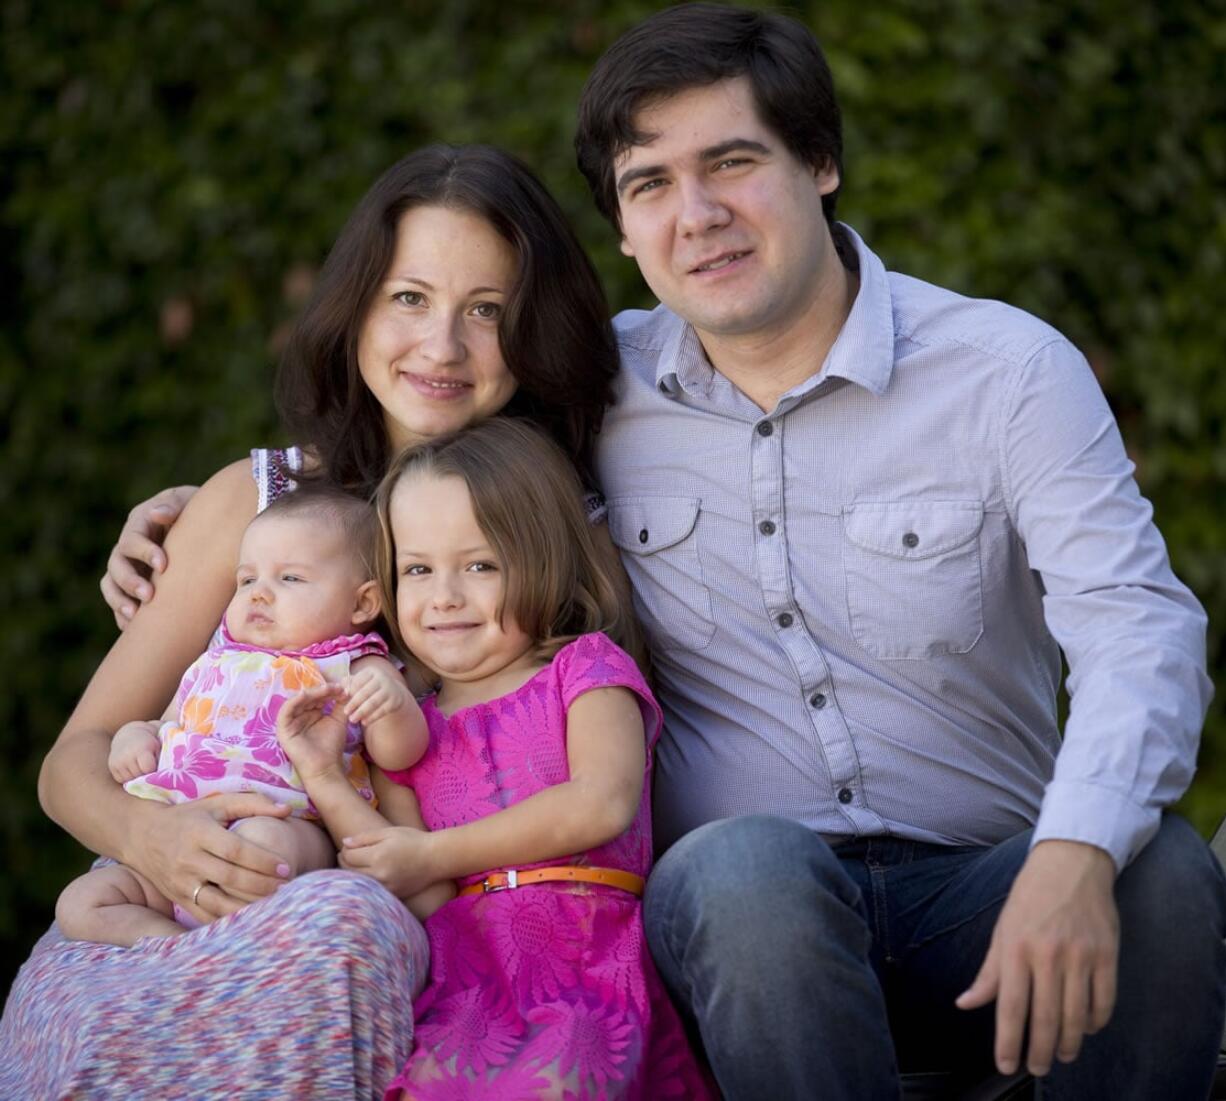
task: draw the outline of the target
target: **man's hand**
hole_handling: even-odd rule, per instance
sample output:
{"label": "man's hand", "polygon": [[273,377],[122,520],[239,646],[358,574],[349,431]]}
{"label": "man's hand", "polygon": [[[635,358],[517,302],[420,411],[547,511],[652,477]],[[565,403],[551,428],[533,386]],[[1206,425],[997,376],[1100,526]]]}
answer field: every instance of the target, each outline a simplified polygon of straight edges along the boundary
{"label": "man's hand", "polygon": [[138,605],[153,598],[155,576],[166,569],[166,555],[161,546],[166,530],[177,518],[198,487],[182,486],[164,490],[133,508],[108,559],[107,570],[100,583],[103,598],[114,614],[117,626],[123,630],[134,614]]}
{"label": "man's hand", "polygon": [[108,769],[116,782],[123,783],[156,770],[160,749],[160,741],[158,736],[159,722],[139,720],[126,723],[113,736],[108,757]]}
{"label": "man's hand", "polygon": [[996,1000],[995,1061],[1002,1075],[1018,1071],[1023,1034],[1029,1020],[1030,1038],[1026,1070],[1038,1077],[1049,1073],[1054,1056],[1067,1063],[1076,1059],[1084,1037],[1100,1030],[1109,1021],[1115,1002],[1119,938],[1118,919],[1113,893],[1116,872],[1113,860],[1105,850],[1079,842],[1051,840],[1036,844],[1019,873],[997,922],[985,961],[971,986],[955,1002],[960,1009],[975,1009]]}

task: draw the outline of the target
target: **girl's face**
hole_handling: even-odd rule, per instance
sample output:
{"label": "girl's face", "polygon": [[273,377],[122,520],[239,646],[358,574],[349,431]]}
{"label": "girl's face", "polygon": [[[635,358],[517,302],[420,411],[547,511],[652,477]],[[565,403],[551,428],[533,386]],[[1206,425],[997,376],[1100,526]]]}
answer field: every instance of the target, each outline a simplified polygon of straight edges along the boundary
{"label": "girl's face", "polygon": [[517,385],[502,357],[498,335],[499,321],[516,276],[516,257],[510,245],[482,218],[469,212],[437,206],[418,206],[409,210],[400,218],[394,255],[360,331],[357,352],[360,373],[367,387],[383,407],[389,438],[395,450],[441,435],[498,412],[512,396]]}
{"label": "girl's face", "polygon": [[472,683],[507,671],[533,668],[533,641],[507,613],[499,623],[498,610],[506,578],[489,542],[476,521],[469,492],[461,477],[418,474],[401,479],[390,498],[389,517],[395,548],[397,620],[402,637],[413,654],[445,681]]}
{"label": "girl's face", "polygon": [[359,562],[347,545],[343,534],[307,515],[257,517],[247,528],[240,547],[236,592],[227,609],[225,620],[232,637],[239,642],[275,650],[300,650],[312,644],[354,632],[374,620],[377,613],[377,587],[374,581],[363,578]]}

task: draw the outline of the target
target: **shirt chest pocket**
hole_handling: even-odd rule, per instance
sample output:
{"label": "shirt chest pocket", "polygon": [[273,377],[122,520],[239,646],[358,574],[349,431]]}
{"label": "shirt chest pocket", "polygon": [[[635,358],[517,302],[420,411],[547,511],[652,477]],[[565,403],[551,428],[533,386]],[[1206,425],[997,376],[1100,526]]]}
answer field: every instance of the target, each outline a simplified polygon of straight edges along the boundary
{"label": "shirt chest pocket", "polygon": [[843,561],[852,636],[865,651],[882,659],[914,659],[969,652],[983,633],[983,610],[979,534],[984,520],[981,501],[892,501],[884,502],[856,502],[843,511]]}
{"label": "shirt chest pocket", "polygon": [[635,609],[648,634],[652,648],[660,653],[675,649],[699,651],[709,643],[714,632],[710,595],[703,578],[697,531],[700,508],[698,497],[618,497],[607,501],[610,537],[619,549],[634,592]]}

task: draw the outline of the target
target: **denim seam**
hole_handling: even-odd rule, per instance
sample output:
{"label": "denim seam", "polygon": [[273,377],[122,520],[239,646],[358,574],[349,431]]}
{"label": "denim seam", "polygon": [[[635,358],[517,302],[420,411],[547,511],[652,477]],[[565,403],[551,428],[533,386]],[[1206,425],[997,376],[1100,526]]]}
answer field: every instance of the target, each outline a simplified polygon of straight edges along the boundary
{"label": "denim seam", "polygon": [[975,920],[987,910],[999,903],[1007,897],[1012,885],[1011,883],[1007,888],[986,902],[972,913],[964,917],[959,921],[935,931],[922,939],[909,944],[904,951],[904,955],[919,949],[930,942],[951,932]]}

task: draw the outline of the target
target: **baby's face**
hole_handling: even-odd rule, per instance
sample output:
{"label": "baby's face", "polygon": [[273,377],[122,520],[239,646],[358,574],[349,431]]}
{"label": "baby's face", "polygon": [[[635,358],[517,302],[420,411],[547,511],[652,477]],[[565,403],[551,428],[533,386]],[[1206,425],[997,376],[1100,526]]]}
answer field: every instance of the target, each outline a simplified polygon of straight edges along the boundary
{"label": "baby's face", "polygon": [[245,532],[240,548],[236,591],[225,613],[230,634],[239,642],[277,650],[298,650],[321,641],[360,630],[365,617],[359,607],[359,592],[365,582],[356,556],[347,549],[344,535],[319,522],[317,517],[288,515],[256,518]]}

